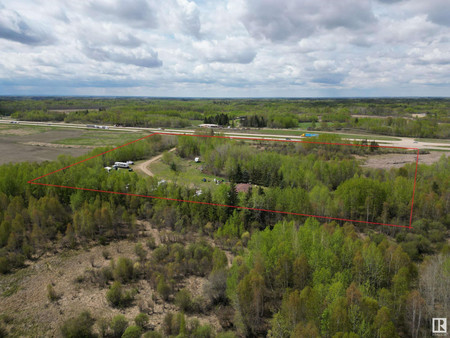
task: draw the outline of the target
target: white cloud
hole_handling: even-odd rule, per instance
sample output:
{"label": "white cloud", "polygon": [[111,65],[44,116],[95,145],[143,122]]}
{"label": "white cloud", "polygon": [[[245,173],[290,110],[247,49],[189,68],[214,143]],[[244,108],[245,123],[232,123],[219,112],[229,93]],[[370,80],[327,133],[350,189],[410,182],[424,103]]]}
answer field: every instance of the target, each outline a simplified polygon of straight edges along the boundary
{"label": "white cloud", "polygon": [[446,0],[230,0],[205,1],[183,0],[82,0],[78,1],[60,0],[3,0],[0,6],[0,81],[3,94],[67,94],[197,96],[285,96],[343,95],[347,96],[370,95],[448,95],[450,67],[450,2]]}
{"label": "white cloud", "polygon": [[252,47],[253,43],[245,39],[233,38],[227,38],[221,41],[214,40],[194,42],[194,48],[196,48],[201,58],[208,62],[237,63],[247,64],[252,62],[256,55],[256,51],[254,47]]}
{"label": "white cloud", "polygon": [[50,43],[53,39],[51,35],[38,27],[37,25],[32,25],[17,12],[17,11],[5,8],[0,8],[0,38],[25,44],[34,45],[41,45]]}

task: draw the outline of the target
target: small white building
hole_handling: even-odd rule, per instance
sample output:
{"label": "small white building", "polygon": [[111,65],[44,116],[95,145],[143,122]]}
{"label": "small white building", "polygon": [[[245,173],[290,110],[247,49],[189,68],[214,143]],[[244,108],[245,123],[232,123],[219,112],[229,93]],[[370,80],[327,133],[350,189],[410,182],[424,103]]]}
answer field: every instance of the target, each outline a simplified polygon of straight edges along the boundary
{"label": "small white building", "polygon": [[218,128],[221,127],[217,124],[200,124],[199,127],[204,128]]}

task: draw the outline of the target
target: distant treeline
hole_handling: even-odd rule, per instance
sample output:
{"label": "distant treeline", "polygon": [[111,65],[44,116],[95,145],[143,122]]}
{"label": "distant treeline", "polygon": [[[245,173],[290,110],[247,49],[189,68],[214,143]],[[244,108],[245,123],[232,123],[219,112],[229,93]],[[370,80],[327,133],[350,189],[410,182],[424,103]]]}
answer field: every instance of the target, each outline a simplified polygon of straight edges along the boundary
{"label": "distant treeline", "polygon": [[[450,123],[450,99],[221,99],[173,99],[121,98],[11,98],[0,98],[0,115],[9,115],[22,120],[45,121],[60,121],[86,123],[113,124],[141,127],[190,127],[202,122],[218,124],[224,126],[232,124],[243,127],[296,128],[320,130],[364,130],[369,132],[397,136],[440,138],[449,137]],[[72,109],[81,108],[77,111],[71,111],[66,114],[50,111],[54,109]],[[99,109],[97,111],[88,111],[82,106]],[[413,115],[420,114],[420,118]],[[355,114],[363,117],[354,117]]]}

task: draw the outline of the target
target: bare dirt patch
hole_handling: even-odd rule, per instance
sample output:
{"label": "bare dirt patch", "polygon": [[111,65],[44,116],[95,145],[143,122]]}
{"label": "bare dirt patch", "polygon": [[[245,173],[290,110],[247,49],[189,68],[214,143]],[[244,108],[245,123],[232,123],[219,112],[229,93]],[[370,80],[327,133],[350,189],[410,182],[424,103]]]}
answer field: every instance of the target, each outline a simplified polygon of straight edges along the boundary
{"label": "bare dirt patch", "polygon": [[[361,156],[355,157],[364,161],[362,167],[378,168],[383,169],[398,168],[402,167],[408,163],[415,163],[417,158],[417,154],[384,154],[380,155],[372,155],[367,157]],[[423,154],[419,155],[419,164],[431,164],[436,162],[440,159],[442,155],[449,156],[449,154],[445,152],[432,152],[428,154]]]}
{"label": "bare dirt patch", "polygon": [[[161,159],[163,155],[164,154],[160,154],[148,160],[138,164],[136,167],[137,170],[140,171],[149,176],[154,176],[154,175],[149,168],[150,164],[155,162]],[[176,148],[173,148],[168,151],[171,152],[172,152],[176,150]]]}
{"label": "bare dirt patch", "polygon": [[[140,313],[139,305],[143,302],[151,305],[146,312],[149,316],[149,327],[160,330],[166,313],[180,311],[172,302],[165,302],[157,294],[148,281],[140,280],[124,286],[127,288],[135,287],[139,290],[135,301],[132,306],[121,310],[111,307],[106,300],[106,293],[109,287],[103,287],[87,282],[79,282],[75,281],[81,276],[89,276],[89,271],[109,266],[112,259],[116,259],[121,256],[130,258],[134,261],[139,260],[134,252],[134,248],[137,243],[141,242],[151,257],[151,251],[145,246],[146,236],[135,241],[127,240],[120,240],[104,246],[98,245],[90,248],[65,251],[55,254],[49,254],[33,262],[28,262],[29,266],[9,275],[0,276],[0,313],[7,313],[13,320],[11,330],[14,326],[14,336],[60,337],[60,325],[69,318],[77,315],[85,309],[89,310],[96,319],[105,318],[110,320],[114,315],[123,314],[131,325],[136,315]],[[186,278],[176,289],[186,287],[194,296],[201,295],[206,278],[193,276]],[[220,322],[215,313],[186,315],[187,319],[197,318],[201,324],[211,324],[217,331],[221,330]],[[161,237],[165,230],[159,231],[151,226],[149,222],[139,221],[142,235],[152,234],[157,245],[161,243]],[[47,287],[50,283],[61,298],[53,302],[49,301],[47,295]],[[8,295],[4,292],[12,288],[17,290]],[[110,254],[107,260],[103,254],[105,250]]]}
{"label": "bare dirt patch", "polygon": [[52,143],[40,142],[36,142],[30,141],[32,142],[24,142],[23,144],[27,145],[44,147],[57,148],[78,148],[76,149],[85,148],[90,149],[97,148],[94,146],[90,146],[74,145],[56,144]]}

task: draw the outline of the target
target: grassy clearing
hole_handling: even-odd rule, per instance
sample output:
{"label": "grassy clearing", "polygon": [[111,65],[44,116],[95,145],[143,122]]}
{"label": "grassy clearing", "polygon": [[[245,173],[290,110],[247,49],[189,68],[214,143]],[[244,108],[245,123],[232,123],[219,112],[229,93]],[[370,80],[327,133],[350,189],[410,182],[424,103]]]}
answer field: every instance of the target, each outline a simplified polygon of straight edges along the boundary
{"label": "grassy clearing", "polygon": [[79,137],[67,138],[53,142],[53,143],[57,144],[70,145],[93,146],[118,146],[126,143],[143,137],[149,135],[146,133],[137,133],[133,132],[121,131],[92,131],[84,131]]}
{"label": "grassy clearing", "polygon": [[5,276],[0,276],[0,295],[5,298],[13,295],[21,289],[21,284],[25,277],[29,276],[32,273],[28,269],[24,268],[25,269],[20,269],[16,271],[11,274],[3,275]]}
{"label": "grassy clearing", "polygon": [[312,122],[302,122],[298,124],[298,127],[302,129],[306,129],[312,126]]}
{"label": "grassy clearing", "polygon": [[[291,135],[300,136],[304,133],[325,134],[334,134],[339,136],[343,138],[362,139],[373,139],[391,141],[396,141],[400,140],[399,138],[384,136],[368,134],[367,135],[363,134],[357,134],[337,133],[329,132],[311,131],[296,129],[290,130],[282,129],[284,130],[268,129],[261,129],[257,130],[247,130],[244,132],[251,134],[262,134],[285,135]],[[238,132],[241,133],[241,131]]]}
{"label": "grassy clearing", "polygon": [[16,293],[20,288],[19,283],[15,281],[13,282],[7,286],[6,286],[4,291],[3,291],[1,295],[4,297],[8,297]]}
{"label": "grassy clearing", "polygon": [[4,124],[0,124],[0,135],[17,136],[21,136],[37,134],[53,130],[55,130],[55,128],[53,127],[41,126],[31,126],[16,124],[10,124],[12,125]]}
{"label": "grassy clearing", "polygon": [[202,120],[191,120],[193,126],[199,126],[201,123],[202,125],[204,121]]}
{"label": "grassy clearing", "polygon": [[[162,179],[193,188],[208,189],[212,191],[218,186],[213,181],[214,178],[222,180],[222,177],[206,174],[201,172],[202,163],[195,163],[194,161],[181,158],[177,156],[175,157],[176,171],[172,170],[170,166],[160,161],[155,162],[150,165],[150,169],[155,176]],[[205,178],[207,182],[201,181]]]}

